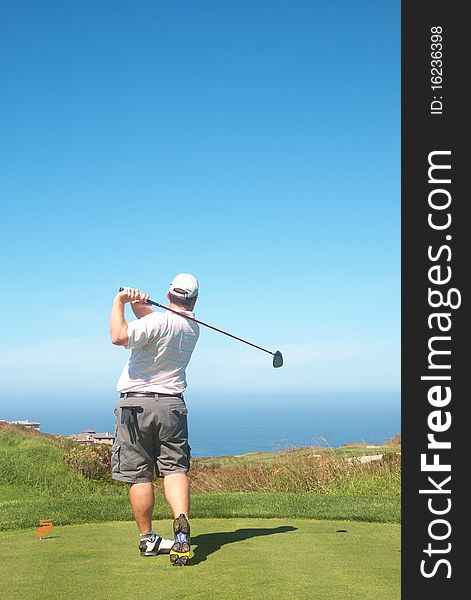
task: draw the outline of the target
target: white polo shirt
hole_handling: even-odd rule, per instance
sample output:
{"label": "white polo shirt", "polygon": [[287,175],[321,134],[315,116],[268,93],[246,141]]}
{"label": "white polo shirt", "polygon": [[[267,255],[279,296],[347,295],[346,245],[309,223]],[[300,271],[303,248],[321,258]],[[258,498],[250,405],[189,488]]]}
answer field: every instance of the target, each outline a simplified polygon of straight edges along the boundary
{"label": "white polo shirt", "polygon": [[[169,311],[152,313],[133,321],[128,324],[128,344],[126,348],[132,350],[127,362],[123,369],[117,384],[118,392],[143,391],[174,394],[183,392],[187,386],[185,371],[199,336],[199,327],[197,323]],[[182,311],[182,313],[194,318],[194,312]]]}

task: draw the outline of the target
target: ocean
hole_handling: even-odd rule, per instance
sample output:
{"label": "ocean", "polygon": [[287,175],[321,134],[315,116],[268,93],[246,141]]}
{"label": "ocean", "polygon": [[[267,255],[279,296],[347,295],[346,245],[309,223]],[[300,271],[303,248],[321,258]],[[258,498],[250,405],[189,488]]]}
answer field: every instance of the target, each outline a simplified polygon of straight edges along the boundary
{"label": "ocean", "polygon": [[[193,457],[229,455],[311,445],[318,445],[335,447],[345,443],[360,442],[371,444],[383,443],[400,431],[400,393],[369,393],[281,394],[245,396],[230,395],[214,396],[195,396],[187,393],[185,400],[189,410],[189,437]],[[18,419],[39,420],[41,432],[66,435],[89,429],[114,433],[114,399],[112,395],[104,398],[57,402],[52,405],[40,401],[24,404],[19,401],[2,411],[0,418],[9,420]]]}

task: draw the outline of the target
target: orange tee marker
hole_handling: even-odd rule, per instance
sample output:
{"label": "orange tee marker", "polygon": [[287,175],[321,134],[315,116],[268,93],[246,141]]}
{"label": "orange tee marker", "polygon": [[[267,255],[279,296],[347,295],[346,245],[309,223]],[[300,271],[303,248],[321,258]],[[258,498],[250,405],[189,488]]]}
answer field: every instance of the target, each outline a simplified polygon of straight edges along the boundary
{"label": "orange tee marker", "polygon": [[46,536],[51,533],[52,529],[52,520],[48,519],[42,519],[44,520],[39,520],[39,524],[40,526],[36,531],[36,537],[40,539],[41,540]]}

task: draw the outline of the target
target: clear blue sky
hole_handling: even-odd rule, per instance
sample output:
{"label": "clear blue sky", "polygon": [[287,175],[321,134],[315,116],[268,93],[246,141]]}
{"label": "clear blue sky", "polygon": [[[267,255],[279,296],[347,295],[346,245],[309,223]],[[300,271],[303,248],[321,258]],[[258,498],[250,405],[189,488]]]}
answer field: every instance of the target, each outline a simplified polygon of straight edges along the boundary
{"label": "clear blue sky", "polygon": [[399,390],[400,257],[400,6],[398,2],[282,0],[248,1],[75,1],[3,2],[0,11],[0,65],[2,92],[0,162],[2,287],[1,302],[3,345],[0,356],[3,398],[22,397],[25,392],[71,401],[81,394],[112,394],[127,353],[108,342],[110,304],[119,285],[137,286],[162,302],[170,280],[178,272],[193,272],[201,281],[197,317],[285,355],[285,367],[274,371],[269,356],[204,329],[188,372],[191,393]]}

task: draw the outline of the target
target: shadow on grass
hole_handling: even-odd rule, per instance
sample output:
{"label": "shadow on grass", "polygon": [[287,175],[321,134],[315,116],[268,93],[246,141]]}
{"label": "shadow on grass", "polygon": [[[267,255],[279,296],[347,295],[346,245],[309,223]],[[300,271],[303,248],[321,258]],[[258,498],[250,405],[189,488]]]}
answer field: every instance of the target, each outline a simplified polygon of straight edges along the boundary
{"label": "shadow on grass", "polygon": [[281,526],[273,528],[255,528],[239,529],[235,531],[204,534],[199,535],[191,539],[191,543],[197,545],[191,558],[187,566],[194,566],[206,560],[209,555],[219,550],[223,546],[227,544],[243,541],[254,537],[271,535],[293,531],[298,529],[292,526]]}

